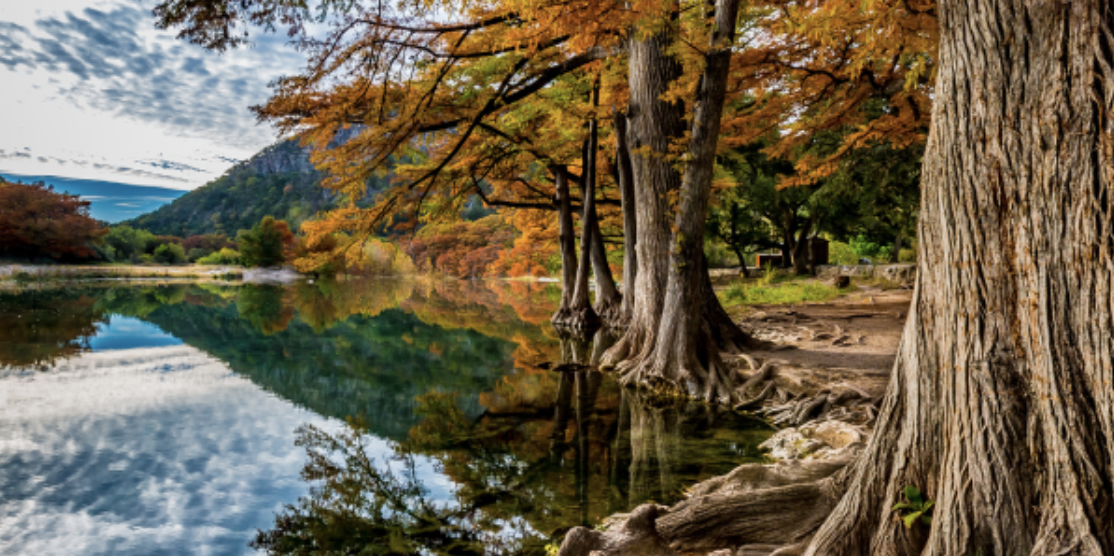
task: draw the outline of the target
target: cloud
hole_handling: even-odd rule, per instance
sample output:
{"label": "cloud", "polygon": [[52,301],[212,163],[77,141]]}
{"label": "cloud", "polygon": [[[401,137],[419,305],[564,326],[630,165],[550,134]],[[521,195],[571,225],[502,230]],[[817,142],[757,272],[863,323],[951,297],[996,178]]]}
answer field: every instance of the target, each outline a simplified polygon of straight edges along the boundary
{"label": "cloud", "polygon": [[153,124],[182,135],[208,138],[218,143],[254,150],[273,141],[275,135],[269,127],[258,125],[247,106],[263,102],[268,96],[267,84],[276,77],[296,71],[302,64],[302,57],[276,37],[266,37],[252,47],[220,56],[175,39],[171,33],[156,30],[146,2],[113,4],[103,9],[88,8],[41,18],[26,26],[0,20],[0,66],[33,74],[50,74],[60,85],[55,94],[85,108]]}
{"label": "cloud", "polygon": [[294,445],[293,429],[307,421],[333,429],[337,425],[279,399],[234,374],[225,365],[188,346],[103,351],[84,355],[46,372],[25,376],[0,374],[0,385],[14,403],[0,408],[0,463],[6,471],[0,478],[0,552],[7,554],[243,554],[256,529],[269,527],[280,504],[294,502],[307,488],[298,475],[304,458],[302,449]]}
{"label": "cloud", "polygon": [[[188,183],[187,179],[168,174],[149,171],[130,167],[78,159],[66,159],[49,156],[33,155],[29,149],[20,151],[10,152],[0,149],[0,159],[34,159],[42,163],[47,163],[65,166],[71,164],[78,166],[91,168],[125,176],[183,183]],[[204,171],[189,166],[166,161],[141,163],[168,170],[187,170],[199,172]],[[164,200],[161,198],[153,198],[153,200]]]}

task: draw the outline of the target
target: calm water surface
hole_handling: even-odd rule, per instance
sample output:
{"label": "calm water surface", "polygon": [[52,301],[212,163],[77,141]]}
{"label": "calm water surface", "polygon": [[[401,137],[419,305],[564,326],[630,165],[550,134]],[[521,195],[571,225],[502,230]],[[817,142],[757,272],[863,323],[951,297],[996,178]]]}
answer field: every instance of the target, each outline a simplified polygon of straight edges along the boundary
{"label": "calm water surface", "polygon": [[591,362],[613,338],[560,338],[548,325],[556,292],[528,283],[361,281],[285,287],[199,285],[96,285],[0,293],[0,554],[257,554],[249,542],[282,553],[313,547],[341,552],[373,546],[369,553],[540,554],[572,525],[588,524],[646,501],[672,502],[689,484],[761,458],[755,446],[770,434],[761,424],[696,404],[653,405],[597,372],[555,373],[538,366],[545,362]]}

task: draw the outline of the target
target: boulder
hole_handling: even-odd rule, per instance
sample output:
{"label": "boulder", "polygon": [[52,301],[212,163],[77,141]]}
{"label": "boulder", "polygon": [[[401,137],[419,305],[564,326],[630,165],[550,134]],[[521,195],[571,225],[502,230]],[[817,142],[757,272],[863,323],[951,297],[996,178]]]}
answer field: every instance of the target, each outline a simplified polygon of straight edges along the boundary
{"label": "boulder", "polygon": [[892,265],[879,266],[875,270],[874,277],[901,284],[910,284],[915,281],[917,268],[915,264],[898,264]]}

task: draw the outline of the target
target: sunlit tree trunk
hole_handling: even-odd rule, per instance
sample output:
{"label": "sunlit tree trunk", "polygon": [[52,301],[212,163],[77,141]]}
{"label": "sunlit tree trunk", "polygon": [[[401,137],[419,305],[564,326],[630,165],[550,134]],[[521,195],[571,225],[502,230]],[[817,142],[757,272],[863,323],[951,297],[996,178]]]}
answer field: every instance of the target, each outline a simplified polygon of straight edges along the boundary
{"label": "sunlit tree trunk", "polygon": [[[630,52],[632,151],[649,147],[650,152],[634,157],[635,177],[638,184],[638,257],[640,263],[633,320],[622,340],[605,357],[605,363],[618,363],[623,383],[681,393],[711,401],[729,404],[734,397],[732,374],[720,361],[718,339],[739,338],[729,347],[738,348],[743,335],[723,312],[710,286],[703,254],[704,227],[714,168],[714,159],[726,89],[738,0],[720,0],[715,6],[712,43],[697,99],[683,181],[664,156],[670,139],[679,135],[683,107],[660,98],[680,70],[676,61],[666,53],[669,36],[665,32],[633,43]],[[680,194],[672,224],[668,225],[668,192],[676,187]]]}
{"label": "sunlit tree trunk", "polygon": [[628,324],[633,313],[638,267],[637,245],[638,229],[635,199],[636,195],[632,163],[628,143],[627,114],[616,111],[614,115],[614,126],[616,138],[616,153],[617,180],[620,190],[624,229],[623,295],[619,319],[611,324],[623,327]]}
{"label": "sunlit tree trunk", "polygon": [[562,290],[561,303],[559,308],[552,318],[554,324],[564,323],[569,318],[573,295],[576,285],[578,265],[576,251],[576,245],[567,170],[562,166],[555,166],[550,169],[554,176],[558,208],[559,234],[559,242],[562,264]]}
{"label": "sunlit tree trunk", "polygon": [[593,308],[604,324],[611,326],[619,326],[621,322],[621,313],[622,297],[615,282],[607,257],[606,250],[599,224],[599,216],[595,212],[591,215],[592,245],[591,253],[593,274],[596,284],[596,301]]}
{"label": "sunlit tree trunk", "polygon": [[[595,202],[596,185],[595,166],[598,136],[598,122],[593,119],[589,125],[589,136],[585,144],[580,181],[582,196],[580,258],[568,312],[564,319],[554,324],[577,330],[591,330],[596,328],[602,323],[600,317],[591,305],[589,274],[592,270],[594,261],[593,254],[594,235],[599,233]],[[593,98],[597,98],[598,91],[594,91]]]}
{"label": "sunlit tree trunk", "polygon": [[[845,496],[813,540],[808,554],[1095,555],[1114,553],[1114,233],[1114,14],[1108,1],[943,0],[940,4],[941,40],[934,112],[923,172],[917,287],[891,385],[869,447],[850,472]],[[906,529],[893,520],[892,509],[905,485],[915,485],[936,501],[931,525]]]}

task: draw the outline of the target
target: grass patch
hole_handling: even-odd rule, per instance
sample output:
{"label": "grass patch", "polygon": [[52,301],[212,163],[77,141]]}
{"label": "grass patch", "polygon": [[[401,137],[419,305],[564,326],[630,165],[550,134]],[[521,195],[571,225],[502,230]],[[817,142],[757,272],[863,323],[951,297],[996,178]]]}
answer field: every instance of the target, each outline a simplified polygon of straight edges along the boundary
{"label": "grass patch", "polygon": [[819,303],[829,301],[838,297],[847,291],[836,287],[811,280],[803,280],[784,279],[775,281],[760,280],[756,283],[734,283],[721,293],[721,299],[726,306],[743,305],[780,305],[813,302]]}

